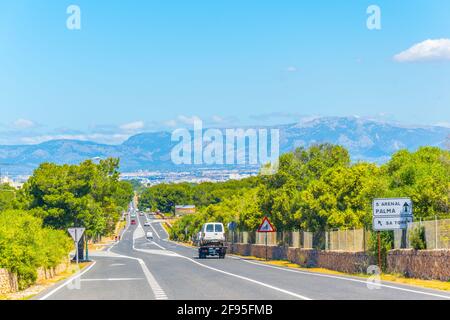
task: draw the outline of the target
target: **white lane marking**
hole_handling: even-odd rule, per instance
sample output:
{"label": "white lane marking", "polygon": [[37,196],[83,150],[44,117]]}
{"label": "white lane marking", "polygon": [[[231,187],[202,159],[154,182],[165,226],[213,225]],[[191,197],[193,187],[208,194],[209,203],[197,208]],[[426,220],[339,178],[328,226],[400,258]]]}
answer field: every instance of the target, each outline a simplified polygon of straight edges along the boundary
{"label": "white lane marking", "polygon": [[[133,250],[140,251],[144,249],[136,249],[135,246],[135,240],[139,238],[144,237],[146,236],[145,232],[141,224],[139,218],[138,221],[138,226],[133,234]],[[162,246],[153,241],[152,240],[152,244],[156,245],[158,247],[163,250],[165,250],[167,249]],[[150,225],[153,230],[158,237],[159,239],[159,236],[154,229],[152,225]],[[148,238],[147,240],[149,241]],[[138,230],[139,228],[139,232]]]}
{"label": "white lane marking", "polygon": [[[155,299],[159,300],[168,299],[168,298],[164,291],[154,277],[142,259],[128,256],[120,255],[123,257],[131,259],[138,261],[146,277],[147,281],[150,286],[155,297]],[[141,225],[139,217],[138,220],[138,226],[133,233],[132,249],[136,251],[140,251],[143,249],[135,249],[135,240],[140,237],[142,233],[145,237],[145,233]]]}
{"label": "white lane marking", "polygon": [[45,300],[49,297],[54,294],[61,289],[66,286],[74,280],[80,277],[91,269],[96,263],[96,261],[93,262],[93,263],[84,270],[83,271],[78,273],[71,277],[62,284],[51,291],[39,299],[40,300]]}
{"label": "white lane marking", "polygon": [[129,256],[121,255],[118,257],[125,258],[135,260],[139,263],[141,267],[149,285],[155,297],[155,299],[160,300],[164,300],[168,299],[168,298],[164,291],[154,277],[147,267],[145,263],[142,259]]}
{"label": "white lane marking", "polygon": [[[316,273],[300,271],[301,270],[294,270],[289,268],[285,268],[263,264],[239,258],[241,260],[245,262],[263,267],[271,268],[291,272],[303,274],[313,276],[329,278],[337,279],[347,281],[357,282],[367,284],[367,280],[362,280],[344,277]],[[388,285],[383,283],[379,283],[378,286],[380,286],[392,289],[409,292],[413,293],[433,296],[448,299],[450,299],[450,296],[442,295],[434,293],[427,292],[410,289],[399,287]]]}
{"label": "white lane marking", "polygon": [[147,267],[145,263],[142,259],[137,259],[139,262],[143,270],[149,284],[152,290],[156,300],[167,300],[168,298],[164,291],[160,286]]}
{"label": "white lane marking", "polygon": [[250,282],[278,291],[295,297],[304,300],[313,300],[307,297],[281,288],[270,285],[266,283],[249,278],[242,276],[229,272],[219,269],[202,264],[190,258],[180,255],[178,256],[185,259],[186,259],[202,267],[221,273],[234,277]]}
{"label": "white lane marking", "polygon": [[86,282],[97,281],[128,281],[141,280],[144,278],[90,278],[86,279],[81,279],[80,281]]}
{"label": "white lane marking", "polygon": [[119,266],[123,266],[126,264],[119,263],[116,263],[108,265],[111,267]]}
{"label": "white lane marking", "polygon": [[166,248],[153,241],[151,243],[163,250],[168,250]]}
{"label": "white lane marking", "polygon": [[[366,280],[361,280],[344,277],[342,277],[317,273],[305,272],[298,270],[294,270],[289,268],[285,268],[267,265],[250,261],[239,257],[229,256],[233,259],[237,260],[241,260],[248,263],[257,265],[259,266],[272,268],[290,272],[294,272],[307,275],[311,275],[320,277],[324,277],[356,282],[367,284]],[[409,292],[433,296],[448,299],[450,299],[450,296],[442,295],[434,293],[427,292],[410,289],[389,285],[382,283],[378,284],[383,287]],[[174,243],[174,244],[195,250],[197,249],[169,240],[165,240],[168,242]],[[194,261],[192,262],[199,263]],[[188,259],[190,258],[185,257]]]}
{"label": "white lane marking", "polygon": [[136,248],[133,250],[145,253],[157,255],[170,256],[175,257],[173,256],[178,256],[178,254],[174,252],[166,250],[145,249],[140,249]]}
{"label": "white lane marking", "polygon": [[169,235],[165,228],[163,227],[161,222],[160,221],[158,222],[160,225],[160,227],[163,232],[164,233],[165,233],[168,238],[169,236]]}
{"label": "white lane marking", "polygon": [[150,226],[155,233],[160,240],[161,238],[160,236],[154,227],[153,226],[151,222],[150,225]]}
{"label": "white lane marking", "polygon": [[[311,300],[310,298],[303,296],[287,290],[270,285],[256,280],[235,274],[222,270],[205,265],[198,262],[188,257],[181,255],[177,253],[174,253],[174,257],[178,257],[186,259],[196,264],[208,269],[225,274],[231,276],[244,280],[269,288],[295,297],[300,299],[307,300]],[[168,240],[166,241],[174,243],[173,241]],[[188,247],[188,248],[196,250],[195,249],[195,248]],[[145,250],[137,249],[141,251],[145,252]],[[133,249],[135,249],[133,243]]]}

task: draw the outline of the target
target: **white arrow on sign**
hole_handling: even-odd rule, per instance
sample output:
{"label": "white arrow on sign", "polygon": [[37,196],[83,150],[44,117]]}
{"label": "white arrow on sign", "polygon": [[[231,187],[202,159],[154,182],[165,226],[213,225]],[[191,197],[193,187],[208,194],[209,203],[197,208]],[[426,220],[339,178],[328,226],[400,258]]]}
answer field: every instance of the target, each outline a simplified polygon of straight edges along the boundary
{"label": "white arrow on sign", "polygon": [[400,217],[374,217],[373,220],[373,230],[378,231],[396,230],[401,229],[405,229],[407,228],[407,224],[413,222],[413,217],[411,216],[406,216],[402,217],[398,216]]}
{"label": "white arrow on sign", "polygon": [[373,217],[390,217],[409,216],[413,216],[413,204],[410,198],[385,198],[381,199],[374,199],[372,207],[373,207]]}
{"label": "white arrow on sign", "polygon": [[69,228],[68,231],[71,236],[76,243],[78,243],[82,236],[85,230],[85,228]]}

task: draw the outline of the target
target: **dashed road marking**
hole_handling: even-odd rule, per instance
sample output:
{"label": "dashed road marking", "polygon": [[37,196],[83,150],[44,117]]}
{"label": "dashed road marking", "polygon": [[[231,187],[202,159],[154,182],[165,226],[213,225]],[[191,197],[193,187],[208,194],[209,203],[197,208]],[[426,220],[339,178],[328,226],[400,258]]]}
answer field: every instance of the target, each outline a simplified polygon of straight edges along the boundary
{"label": "dashed road marking", "polygon": [[89,278],[85,279],[81,279],[80,281],[85,282],[104,281],[130,281],[141,280],[144,278]]}

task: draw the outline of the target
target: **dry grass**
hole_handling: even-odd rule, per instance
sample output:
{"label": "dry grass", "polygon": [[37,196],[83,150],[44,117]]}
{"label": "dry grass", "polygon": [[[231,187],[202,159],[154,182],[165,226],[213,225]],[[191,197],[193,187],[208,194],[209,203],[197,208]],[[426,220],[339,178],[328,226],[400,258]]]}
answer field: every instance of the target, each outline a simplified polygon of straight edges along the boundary
{"label": "dry grass", "polygon": [[[409,278],[400,275],[388,274],[381,274],[381,280],[395,283],[399,283],[414,286],[439,290],[450,291],[450,281],[428,280]],[[330,274],[330,275],[353,276],[364,278],[368,278],[370,276],[366,274],[349,274],[333,270],[322,268],[304,268],[297,264],[284,260],[273,260],[265,261],[265,259],[252,256],[243,256],[235,255],[242,258],[259,261],[266,264],[276,266],[292,268],[315,273]]]}

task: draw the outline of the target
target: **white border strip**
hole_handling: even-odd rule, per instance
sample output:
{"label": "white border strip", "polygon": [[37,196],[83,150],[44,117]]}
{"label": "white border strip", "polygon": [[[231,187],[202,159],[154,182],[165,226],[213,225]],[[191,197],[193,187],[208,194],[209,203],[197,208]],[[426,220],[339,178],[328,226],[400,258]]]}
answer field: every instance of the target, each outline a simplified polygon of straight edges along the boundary
{"label": "white border strip", "polygon": [[[318,273],[301,271],[288,268],[279,267],[260,263],[240,258],[239,260],[241,260],[245,262],[263,267],[277,269],[289,272],[299,273],[301,274],[319,277],[331,278],[336,279],[347,281],[357,282],[367,284],[367,280],[362,280],[346,277],[336,276]],[[450,296],[442,295],[434,293],[410,289],[389,285],[382,283],[377,283],[376,286],[379,286],[397,290],[409,292],[419,294],[427,295],[441,298],[450,299]]]}
{"label": "white border strip", "polygon": [[72,276],[62,284],[51,291],[39,299],[40,300],[45,300],[52,295],[61,289],[66,286],[75,279],[79,278],[80,277],[91,269],[96,263],[96,261],[93,262],[93,263],[84,270]]}

